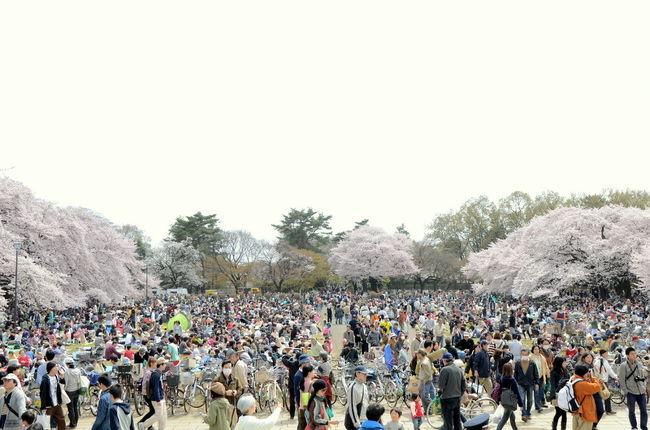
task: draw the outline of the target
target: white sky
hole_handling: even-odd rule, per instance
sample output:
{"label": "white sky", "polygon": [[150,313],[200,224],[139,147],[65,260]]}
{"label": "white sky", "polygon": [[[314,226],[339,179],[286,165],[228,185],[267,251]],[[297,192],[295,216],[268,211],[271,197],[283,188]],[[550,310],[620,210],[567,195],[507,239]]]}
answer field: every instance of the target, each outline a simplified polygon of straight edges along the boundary
{"label": "white sky", "polygon": [[391,231],[402,222],[419,239],[435,215],[458,207],[467,199],[484,193],[495,200],[515,191],[597,192],[607,187],[650,189],[649,159],[650,115],[650,5],[648,1],[497,2],[291,1],[96,2],[86,1],[0,3],[0,170],[16,166],[8,175],[25,183],[40,197],[63,204],[89,207],[115,222],[136,224],[158,242],[178,215],[216,212],[224,229],[247,229],[260,238],[273,239],[273,227],[290,208],[310,207],[333,216],[334,231],[348,230],[361,218]]}

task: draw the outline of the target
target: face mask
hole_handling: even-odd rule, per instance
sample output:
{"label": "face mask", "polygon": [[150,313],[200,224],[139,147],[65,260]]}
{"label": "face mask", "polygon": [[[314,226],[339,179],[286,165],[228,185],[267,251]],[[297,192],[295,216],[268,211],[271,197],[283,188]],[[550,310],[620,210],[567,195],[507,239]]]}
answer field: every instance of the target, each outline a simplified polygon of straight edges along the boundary
{"label": "face mask", "polygon": [[223,374],[226,376],[230,376],[232,373],[232,369],[228,368],[227,369],[223,369]]}

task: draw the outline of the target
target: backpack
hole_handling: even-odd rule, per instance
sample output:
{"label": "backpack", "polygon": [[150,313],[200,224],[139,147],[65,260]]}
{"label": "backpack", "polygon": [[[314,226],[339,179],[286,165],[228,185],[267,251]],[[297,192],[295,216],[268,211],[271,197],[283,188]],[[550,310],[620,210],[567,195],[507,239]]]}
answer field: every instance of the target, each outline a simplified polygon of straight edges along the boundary
{"label": "backpack", "polygon": [[574,385],[579,382],[583,381],[583,379],[577,379],[568,381],[558,392],[557,395],[557,406],[561,409],[570,413],[578,412],[581,403],[578,402],[575,394]]}

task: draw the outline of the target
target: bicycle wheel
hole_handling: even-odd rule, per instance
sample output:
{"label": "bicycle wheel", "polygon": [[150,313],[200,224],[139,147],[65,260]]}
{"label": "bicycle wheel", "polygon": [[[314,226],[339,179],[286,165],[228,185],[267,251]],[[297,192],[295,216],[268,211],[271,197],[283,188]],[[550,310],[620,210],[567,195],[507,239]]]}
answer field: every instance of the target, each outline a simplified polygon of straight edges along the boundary
{"label": "bicycle wheel", "polygon": [[277,382],[272,382],[267,385],[267,396],[268,408],[269,412],[273,412],[276,405],[280,402],[281,398],[281,390]]}
{"label": "bicycle wheel", "polygon": [[396,382],[392,378],[384,380],[384,397],[386,401],[390,407],[394,407],[397,403],[399,401],[400,395],[399,389]]}
{"label": "bicycle wheel", "polygon": [[613,390],[611,392],[611,402],[617,405],[620,405],[626,402],[625,396],[623,396],[622,392]]}
{"label": "bicycle wheel", "polygon": [[140,416],[144,415],[144,414],[147,409],[147,405],[143,395],[139,392],[135,391],[133,401],[137,415]]}
{"label": "bicycle wheel", "polygon": [[375,382],[371,381],[367,383],[369,398],[369,399],[371,403],[381,403],[384,397],[383,391],[379,385]]}
{"label": "bicycle wheel", "polygon": [[99,397],[97,392],[91,392],[89,396],[89,407],[90,411],[93,416],[97,416],[97,412],[99,401]]}
{"label": "bicycle wheel", "polygon": [[470,402],[469,413],[468,419],[475,417],[481,414],[486,414],[493,415],[499,405],[491,398],[483,397]]}
{"label": "bicycle wheel", "polygon": [[333,390],[336,395],[338,401],[344,406],[347,404],[346,392],[344,383],[340,380],[337,380],[333,388]]}
{"label": "bicycle wheel", "polygon": [[430,428],[436,429],[442,426],[444,422],[443,421],[442,416],[439,409],[439,405],[435,404],[432,402],[428,405],[425,417],[425,421]]}
{"label": "bicycle wheel", "polygon": [[199,408],[205,405],[206,399],[205,392],[200,386],[196,386],[195,388],[190,391],[192,391],[192,395],[190,397],[190,406],[193,408]]}

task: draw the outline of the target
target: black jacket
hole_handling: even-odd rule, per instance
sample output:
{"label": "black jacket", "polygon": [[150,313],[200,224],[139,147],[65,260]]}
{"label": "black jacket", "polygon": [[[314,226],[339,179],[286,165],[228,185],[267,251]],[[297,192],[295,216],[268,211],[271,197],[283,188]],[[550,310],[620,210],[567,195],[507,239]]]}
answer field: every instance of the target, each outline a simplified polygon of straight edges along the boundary
{"label": "black jacket", "polygon": [[[51,383],[49,375],[46,374],[42,379],[40,389],[41,409],[49,408],[54,406],[51,396]],[[57,383],[56,391],[57,401],[57,405],[62,405],[61,390],[61,386]],[[56,377],[56,378],[58,382],[58,377]]]}
{"label": "black jacket", "polygon": [[535,363],[531,360],[529,360],[529,365],[527,370],[525,374],[521,365],[521,360],[516,362],[515,369],[515,378],[518,384],[523,387],[531,387],[539,383],[539,373]]}

